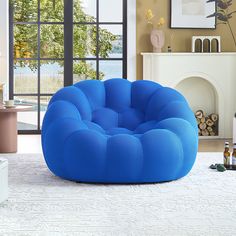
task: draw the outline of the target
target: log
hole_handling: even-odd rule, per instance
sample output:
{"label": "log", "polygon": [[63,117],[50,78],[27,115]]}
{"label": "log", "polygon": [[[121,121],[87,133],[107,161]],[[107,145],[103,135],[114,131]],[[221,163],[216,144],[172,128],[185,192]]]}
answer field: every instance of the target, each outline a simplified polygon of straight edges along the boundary
{"label": "log", "polygon": [[199,110],[195,112],[195,117],[201,119],[203,116],[204,118],[204,112],[201,110]]}
{"label": "log", "polygon": [[200,130],[206,130],[207,126],[206,123],[200,123],[199,126]]}
{"label": "log", "polygon": [[208,125],[207,129],[209,132],[209,133],[213,132],[213,128],[209,126]]}
{"label": "log", "polygon": [[209,132],[206,130],[202,130],[202,136],[209,136]]}
{"label": "log", "polygon": [[210,115],[210,119],[214,122],[218,121],[218,115],[213,113],[213,114]]}
{"label": "log", "polygon": [[214,121],[213,123],[212,119],[208,118],[207,120],[206,118],[206,122],[207,126],[212,127],[214,125]]}
{"label": "log", "polygon": [[205,123],[206,122],[206,118],[204,117],[203,117],[200,119],[201,123]]}
{"label": "log", "polygon": [[214,132],[210,132],[210,136],[216,136],[216,133]]}

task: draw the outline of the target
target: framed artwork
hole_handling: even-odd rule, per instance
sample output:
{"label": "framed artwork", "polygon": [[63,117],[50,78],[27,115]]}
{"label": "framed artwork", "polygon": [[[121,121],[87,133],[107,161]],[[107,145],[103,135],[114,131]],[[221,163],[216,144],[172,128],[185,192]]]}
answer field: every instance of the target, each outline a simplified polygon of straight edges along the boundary
{"label": "framed artwork", "polygon": [[215,13],[216,9],[216,6],[215,1],[203,0],[171,0],[171,28],[194,28],[211,29],[215,29],[216,27],[216,17],[212,17],[208,18],[207,16],[211,15],[211,14]]}

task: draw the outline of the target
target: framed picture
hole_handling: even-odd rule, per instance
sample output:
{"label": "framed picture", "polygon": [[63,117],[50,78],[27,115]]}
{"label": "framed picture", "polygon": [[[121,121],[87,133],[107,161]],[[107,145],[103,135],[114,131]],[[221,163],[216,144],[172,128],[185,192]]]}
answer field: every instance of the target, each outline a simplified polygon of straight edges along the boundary
{"label": "framed picture", "polygon": [[211,29],[215,29],[216,27],[216,17],[212,17],[208,18],[207,16],[211,15],[211,14],[215,13],[216,9],[216,6],[215,1],[201,0],[171,0],[171,28],[194,28]]}

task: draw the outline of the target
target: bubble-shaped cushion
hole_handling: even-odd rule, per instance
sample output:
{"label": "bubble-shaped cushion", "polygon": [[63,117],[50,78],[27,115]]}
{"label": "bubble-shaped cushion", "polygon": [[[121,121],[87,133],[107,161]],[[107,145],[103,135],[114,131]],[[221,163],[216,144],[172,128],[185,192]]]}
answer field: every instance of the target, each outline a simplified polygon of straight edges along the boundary
{"label": "bubble-shaped cushion", "polygon": [[184,97],[173,89],[165,87],[150,81],[142,81],[130,82],[124,79],[112,79],[104,82],[93,80],[82,81],[72,86],[66,87],[58,91],[51,99],[42,125],[42,146],[45,159],[50,170],[56,175],[65,179],[82,182],[109,183],[140,183],[159,182],[175,180],[184,176],[190,171],[195,161],[198,145],[198,134],[196,120]]}

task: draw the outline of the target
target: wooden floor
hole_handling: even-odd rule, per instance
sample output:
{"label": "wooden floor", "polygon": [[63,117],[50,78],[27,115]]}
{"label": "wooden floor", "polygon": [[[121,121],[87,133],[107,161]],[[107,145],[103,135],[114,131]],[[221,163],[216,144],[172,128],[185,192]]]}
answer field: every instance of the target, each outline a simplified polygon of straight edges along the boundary
{"label": "wooden floor", "polygon": [[199,140],[199,152],[223,152],[224,150],[224,145],[225,141],[229,141],[231,147],[232,145],[232,140],[230,139],[227,140],[223,139],[218,139],[216,140]]}
{"label": "wooden floor", "polygon": [[[19,135],[18,138],[18,153],[40,153],[42,152],[41,147],[41,139],[40,135]],[[225,140],[221,139],[219,140],[200,140],[199,143],[199,152],[223,152],[224,148],[224,143],[225,141],[229,141],[231,144],[232,146],[232,140]]]}

